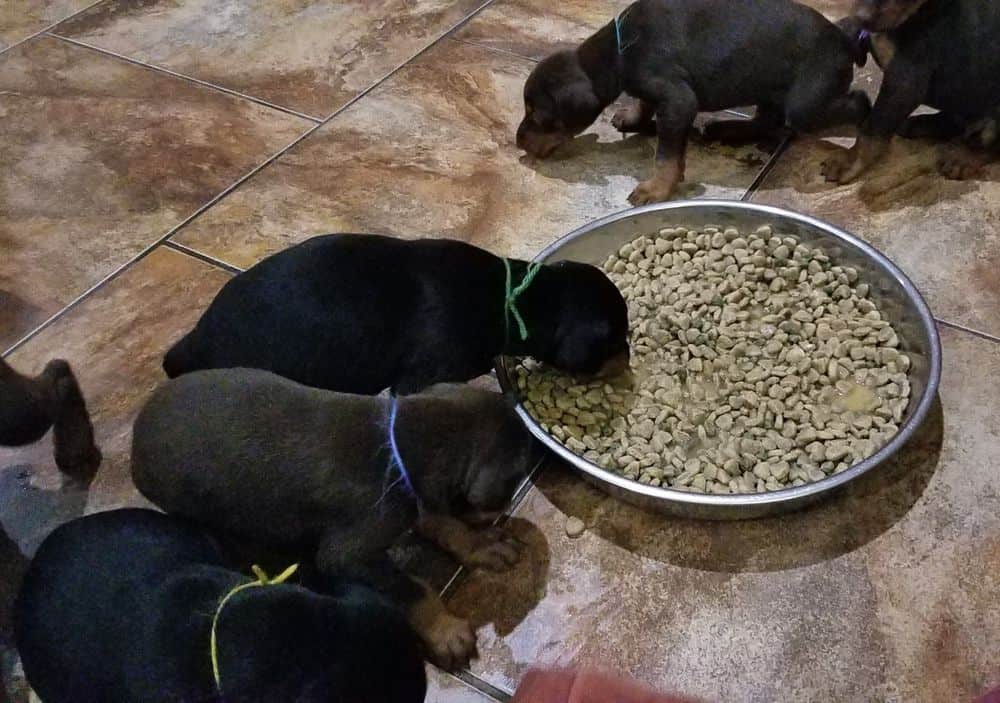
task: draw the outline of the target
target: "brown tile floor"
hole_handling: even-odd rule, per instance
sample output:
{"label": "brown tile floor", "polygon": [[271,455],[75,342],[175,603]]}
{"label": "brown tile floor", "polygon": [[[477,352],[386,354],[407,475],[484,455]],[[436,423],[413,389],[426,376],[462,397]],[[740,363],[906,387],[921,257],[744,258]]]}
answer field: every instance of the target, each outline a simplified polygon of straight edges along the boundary
{"label": "brown tile floor", "polygon": [[[90,3],[64,0],[0,6],[0,350],[37,331],[10,355],[11,363],[30,372],[58,354],[75,364],[107,459],[89,492],[62,486],[48,444],[0,452],[0,651],[9,669],[7,607],[27,558],[50,528],[76,515],[142,501],[126,478],[131,420],[160,375],[160,354],[190,324],[230,274],[207,260],[241,268],[312,234],[341,230],[456,237],[524,257],[589,219],[625,207],[625,197],[650,166],[651,141],[616,136],[606,117],[557,159],[540,165],[523,158],[511,143],[524,79],[539,56],[582,39],[628,3],[615,0],[494,0],[449,38],[442,36],[482,3],[457,0],[331,3],[248,0],[228,3],[109,0],[42,36],[27,38]],[[695,143],[689,158],[687,197],[745,197],[806,211],[845,226],[888,252],[923,289],[940,320],[984,333],[941,327],[946,357],[939,407],[919,438],[891,468],[832,501],[788,517],[733,525],[672,520],[635,510],[591,488],[559,466],[547,467],[517,509],[511,526],[529,546],[526,558],[510,575],[464,574],[447,597],[478,626],[482,657],[464,676],[486,693],[432,669],[430,702],[501,700],[532,663],[596,663],[714,701],[963,701],[1000,677],[995,652],[1000,651],[1000,501],[994,468],[1000,445],[995,405],[1000,390],[999,167],[977,181],[950,184],[933,174],[934,146],[900,141],[891,160],[854,186],[830,188],[818,179],[818,164],[834,144],[802,138],[785,151],[755,192],[747,194],[769,154]],[[845,14],[850,0],[811,0],[832,19]],[[589,530],[574,541],[563,530],[567,514],[583,518]],[[317,124],[286,111],[331,119],[285,153],[285,147]],[[126,268],[66,311],[67,304],[125,264]],[[857,84],[874,91],[879,72],[868,67]],[[265,167],[217,202],[214,198],[263,163]]]}
{"label": "brown tile floor", "polygon": [[41,31],[76,12],[83,10],[93,4],[96,0],[6,0],[0,10],[0,50],[3,50]]}
{"label": "brown tile floor", "polygon": [[3,124],[0,158],[0,283],[0,349],[4,349],[158,239],[217,194],[313,125],[305,120],[176,79],[44,35],[0,54],[0,118]]}
{"label": "brown tile floor", "polygon": [[484,0],[355,0],[336,2],[321,0],[248,0],[219,6],[218,0],[193,0],[181,3],[170,0],[116,0],[99,5],[56,29],[59,34],[215,84],[316,117],[325,117],[429,44],[441,34],[479,7]]}

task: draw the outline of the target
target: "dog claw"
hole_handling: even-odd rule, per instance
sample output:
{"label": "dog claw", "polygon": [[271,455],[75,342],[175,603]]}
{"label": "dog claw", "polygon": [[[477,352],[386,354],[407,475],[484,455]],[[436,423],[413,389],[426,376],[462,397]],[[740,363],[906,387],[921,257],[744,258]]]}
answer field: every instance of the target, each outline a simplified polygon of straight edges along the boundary
{"label": "dog claw", "polygon": [[981,175],[985,162],[975,156],[959,153],[946,153],[939,158],[937,165],[939,173],[951,180],[971,180]]}
{"label": "dog claw", "polygon": [[855,179],[860,173],[862,169],[860,162],[851,151],[843,151],[845,152],[833,155],[823,162],[821,166],[821,173],[827,182],[845,184],[849,183]]}
{"label": "dog claw", "polygon": [[639,184],[628,197],[629,202],[634,206],[644,205],[668,200],[671,196],[674,189],[673,185],[666,186],[657,181],[649,180]]}

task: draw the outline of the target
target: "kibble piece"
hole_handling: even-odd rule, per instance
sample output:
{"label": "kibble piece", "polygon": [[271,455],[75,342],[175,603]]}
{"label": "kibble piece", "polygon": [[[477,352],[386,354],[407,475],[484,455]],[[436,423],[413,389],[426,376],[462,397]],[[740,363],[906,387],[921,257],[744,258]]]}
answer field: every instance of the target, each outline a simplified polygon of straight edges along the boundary
{"label": "kibble piece", "polygon": [[565,530],[568,537],[575,538],[583,534],[586,528],[585,523],[579,518],[575,516],[571,516],[566,519],[565,526]]}

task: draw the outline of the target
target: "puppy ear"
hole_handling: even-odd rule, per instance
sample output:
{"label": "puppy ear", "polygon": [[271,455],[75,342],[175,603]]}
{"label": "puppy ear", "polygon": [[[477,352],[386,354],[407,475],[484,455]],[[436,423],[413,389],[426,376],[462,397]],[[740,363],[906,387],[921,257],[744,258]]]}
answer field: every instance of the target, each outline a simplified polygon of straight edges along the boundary
{"label": "puppy ear", "polygon": [[588,81],[578,80],[562,86],[553,94],[558,110],[558,114],[565,123],[569,117],[569,125],[581,124],[585,119],[592,122],[601,111],[601,104]]}

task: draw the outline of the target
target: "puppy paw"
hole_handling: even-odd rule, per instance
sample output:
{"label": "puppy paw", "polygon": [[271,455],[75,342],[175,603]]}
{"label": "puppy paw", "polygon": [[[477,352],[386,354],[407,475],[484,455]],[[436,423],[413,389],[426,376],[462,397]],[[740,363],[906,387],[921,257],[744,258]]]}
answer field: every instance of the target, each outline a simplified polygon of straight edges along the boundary
{"label": "puppy paw", "polygon": [[854,180],[862,172],[862,164],[853,151],[843,150],[832,155],[821,164],[821,173],[827,182],[846,184]]}
{"label": "puppy paw", "polygon": [[70,451],[62,450],[57,446],[54,454],[56,463],[61,472],[73,478],[82,479],[92,478],[96,473],[102,463],[103,455],[97,447],[93,445],[81,450]]}
{"label": "puppy paw", "polygon": [[980,176],[987,161],[986,157],[961,149],[943,151],[938,160],[937,164],[938,172],[950,180],[970,180]]}
{"label": "puppy paw", "polygon": [[665,201],[669,199],[673,193],[676,184],[672,183],[665,183],[661,181],[651,179],[643,182],[638,185],[628,197],[629,202],[634,206],[638,206]]}
{"label": "puppy paw", "polygon": [[446,613],[442,613],[434,622],[424,636],[430,650],[430,657],[433,663],[445,670],[452,671],[467,666],[472,658],[477,655],[476,635],[469,622]]}
{"label": "puppy paw", "polygon": [[472,568],[482,568],[494,571],[507,571],[519,561],[523,547],[522,543],[514,537],[506,533],[501,528],[492,528],[480,534],[477,538],[477,547],[467,556],[466,565]]}
{"label": "puppy paw", "polygon": [[642,125],[641,112],[637,105],[621,107],[615,112],[612,118],[612,125],[619,131],[623,133],[628,133],[638,131]]}

